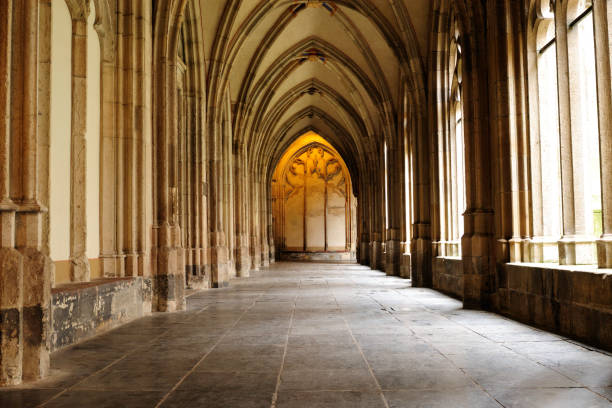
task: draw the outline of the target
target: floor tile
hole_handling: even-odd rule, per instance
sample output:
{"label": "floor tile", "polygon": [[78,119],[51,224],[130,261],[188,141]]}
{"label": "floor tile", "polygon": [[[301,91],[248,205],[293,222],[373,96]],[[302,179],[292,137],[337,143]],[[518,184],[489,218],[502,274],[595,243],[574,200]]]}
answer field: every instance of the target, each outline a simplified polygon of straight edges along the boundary
{"label": "floor tile", "polygon": [[35,406],[70,388],[48,403],[48,407],[153,407],[169,393],[163,407],[270,407],[278,385],[277,407],[385,408],[384,397],[390,407],[451,407],[455,408],[524,407],[591,407],[612,406],[612,355],[488,312],[462,309],[461,302],[429,289],[411,288],[409,282],[357,265],[279,263],[251,274],[248,279],[234,279],[227,289],[191,292],[185,313],[156,313],[84,342],[52,354],[52,376],[24,387],[0,389],[0,407],[18,408]]}

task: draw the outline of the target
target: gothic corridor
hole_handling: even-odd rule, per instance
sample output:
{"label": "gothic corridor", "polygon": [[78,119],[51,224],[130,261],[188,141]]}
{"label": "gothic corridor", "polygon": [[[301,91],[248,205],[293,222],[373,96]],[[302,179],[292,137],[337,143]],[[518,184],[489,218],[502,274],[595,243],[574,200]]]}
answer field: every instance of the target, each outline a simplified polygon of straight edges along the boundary
{"label": "gothic corridor", "polygon": [[0,408],[69,406],[80,407],[461,407],[612,407],[612,0],[0,0]]}

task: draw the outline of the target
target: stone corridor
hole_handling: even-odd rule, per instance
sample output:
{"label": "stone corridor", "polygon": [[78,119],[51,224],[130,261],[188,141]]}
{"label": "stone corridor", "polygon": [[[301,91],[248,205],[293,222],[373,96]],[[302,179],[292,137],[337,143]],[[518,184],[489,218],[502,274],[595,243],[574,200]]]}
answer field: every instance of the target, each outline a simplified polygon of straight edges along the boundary
{"label": "stone corridor", "polygon": [[359,265],[279,263],[247,279],[235,280],[228,289],[190,293],[187,312],[152,315],[51,355],[52,376],[35,384],[0,390],[0,407],[270,407],[471,407],[612,407],[612,356],[491,313],[463,310],[460,302],[429,289],[411,288],[408,282]]}

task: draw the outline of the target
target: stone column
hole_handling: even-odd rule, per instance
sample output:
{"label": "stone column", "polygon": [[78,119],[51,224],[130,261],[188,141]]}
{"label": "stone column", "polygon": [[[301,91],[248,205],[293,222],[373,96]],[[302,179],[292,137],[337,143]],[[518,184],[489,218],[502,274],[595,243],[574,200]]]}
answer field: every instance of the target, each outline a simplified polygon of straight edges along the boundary
{"label": "stone column", "polygon": [[600,160],[601,174],[602,199],[603,233],[601,237],[597,242],[597,252],[599,268],[612,268],[612,94],[611,85],[612,81],[611,68],[610,34],[612,21],[608,21],[611,11],[607,9],[612,6],[608,0],[593,0],[593,7],[594,31],[596,63],[599,131]]}
{"label": "stone column", "polygon": [[402,155],[403,150],[402,145],[397,137],[390,140],[387,149],[387,178],[388,190],[387,194],[388,206],[388,216],[386,236],[386,242],[385,271],[388,276],[400,276],[402,248],[402,232],[401,230],[404,211],[405,199],[404,190],[402,187],[402,182],[404,170],[404,161]]}
{"label": "stone column", "polygon": [[[48,32],[50,21],[50,13],[40,11],[40,3],[36,0],[24,0],[14,7],[11,1],[0,4],[0,60],[0,76],[2,80],[0,87],[0,155],[5,157],[0,173],[0,327],[3,334],[0,338],[0,384],[16,384],[24,380],[36,380],[47,374],[49,367],[49,352],[46,339],[48,328],[50,293],[50,260],[42,251],[43,214],[46,210],[38,198],[39,183],[38,104],[48,107],[49,89],[47,83],[39,83],[39,38],[40,32]],[[43,173],[49,169],[40,169]],[[10,146],[11,152],[5,149]]]}
{"label": "stone column", "polygon": [[270,267],[270,260],[268,234],[267,235],[268,229],[268,208],[267,206],[268,202],[268,198],[267,189],[263,181],[260,176],[258,185],[260,206],[259,218],[260,226],[261,257],[263,267]]}
{"label": "stone column", "polygon": [[579,108],[571,104],[571,75],[572,69],[569,64],[567,11],[568,5],[568,0],[556,0],[555,18],[557,61],[559,125],[561,158],[562,198],[563,220],[563,235],[559,243],[559,263],[563,265],[586,264],[593,263],[594,258],[593,243],[587,236],[583,207],[585,203],[585,199],[580,178],[585,164],[581,154],[583,150],[577,114]]}
{"label": "stone column", "polygon": [[259,232],[259,203],[257,199],[257,175],[251,174],[248,185],[249,185],[250,224],[250,250],[253,270],[259,270],[261,266],[261,246]]}
{"label": "stone column", "polygon": [[383,260],[382,235],[382,219],[381,214],[384,210],[384,194],[382,188],[384,184],[381,180],[381,174],[380,170],[382,167],[380,157],[372,157],[368,157],[372,171],[369,175],[371,187],[372,197],[370,201],[369,212],[369,216],[371,220],[370,237],[370,254],[369,258],[370,264],[370,268],[375,269],[379,269],[380,264],[385,261]]}
{"label": "stone column", "polygon": [[248,245],[248,232],[247,228],[248,220],[248,201],[247,188],[248,178],[246,172],[246,158],[247,154],[245,145],[241,142],[237,148],[237,153],[235,163],[236,180],[235,187],[235,199],[237,212],[236,227],[237,232],[236,237],[236,264],[237,276],[242,277],[248,277],[251,269],[251,262]]}
{"label": "stone column", "polygon": [[138,177],[138,170],[141,163],[138,159],[140,141],[142,140],[143,124],[142,109],[137,109],[142,106],[143,82],[143,62],[135,49],[144,48],[144,43],[137,38],[137,24],[144,24],[144,20],[137,17],[141,15],[141,0],[135,1],[119,1],[118,3],[122,17],[118,19],[120,38],[117,60],[120,73],[119,81],[120,85],[118,92],[118,123],[117,130],[122,150],[122,173],[123,190],[121,208],[123,214],[122,245],[124,260],[124,276],[138,276],[139,270],[138,243],[138,216],[139,186],[142,182]]}
{"label": "stone column", "polygon": [[414,92],[409,92],[410,108],[410,138],[413,142],[414,162],[413,168],[415,184],[414,189],[414,216],[410,249],[411,254],[410,275],[412,279],[412,285],[416,287],[432,287],[432,218],[431,211],[435,201],[430,181],[430,167],[435,161],[436,153],[433,147],[435,132],[428,133],[426,115],[425,111],[420,109]]}
{"label": "stone column", "polygon": [[[11,79],[11,45],[12,39],[11,35],[12,25],[12,0],[0,2],[0,210],[15,210],[10,196],[10,109],[11,105],[10,101]],[[2,225],[8,225],[3,222]]]}
{"label": "stone column", "polygon": [[[223,287],[229,285],[228,268],[228,261],[227,236],[224,227],[225,214],[224,211],[229,210],[223,207],[224,189],[223,152],[223,123],[210,124],[211,133],[210,144],[211,153],[209,157],[210,177],[210,197],[209,201],[210,211],[211,245],[210,254],[211,274],[213,287]],[[224,121],[224,115],[221,115],[219,120]],[[209,115],[212,117],[218,117],[215,115]],[[222,109],[220,106],[215,108]]]}
{"label": "stone column", "polygon": [[87,84],[87,20],[89,8],[87,7],[81,10],[71,10],[73,19],[72,30],[72,104],[71,127],[71,195],[70,199],[71,207],[70,250],[71,272],[71,281],[76,282],[90,281],[90,268],[86,253],[87,236],[86,191],[86,152]]}
{"label": "stone column", "polygon": [[21,383],[22,375],[23,338],[22,333],[23,276],[22,256],[15,248],[15,212],[17,207],[10,198],[11,162],[10,142],[11,138],[10,120],[11,112],[11,66],[13,1],[9,0],[0,2],[0,333],[4,333],[0,338],[0,385],[11,385]]}
{"label": "stone column", "polygon": [[[476,21],[472,32],[463,33],[464,37],[475,39],[476,43],[466,49],[464,69],[464,125],[466,160],[466,211],[464,215],[464,235],[461,242],[464,279],[464,296],[463,303],[465,308],[489,308],[494,287],[495,266],[494,223],[494,204],[492,188],[492,137],[489,130],[492,78],[489,78],[488,69],[493,62],[488,57],[495,54],[486,52],[488,43],[495,46],[495,31],[499,29],[494,23],[488,29]],[[473,4],[474,8],[487,7],[486,13],[490,17],[497,11],[497,3],[487,1],[486,5]]]}
{"label": "stone column", "polygon": [[176,109],[177,69],[175,64],[177,52],[178,34],[182,17],[181,11],[174,8],[171,2],[158,3],[158,9],[154,42],[154,61],[155,83],[153,103],[155,167],[154,182],[155,186],[154,197],[156,207],[155,222],[153,229],[153,268],[155,272],[153,295],[153,306],[158,311],[170,312],[185,309],[184,289],[184,266],[183,251],[180,247],[180,228],[178,224],[178,192],[173,177],[174,156],[171,149],[176,142],[177,124]]}

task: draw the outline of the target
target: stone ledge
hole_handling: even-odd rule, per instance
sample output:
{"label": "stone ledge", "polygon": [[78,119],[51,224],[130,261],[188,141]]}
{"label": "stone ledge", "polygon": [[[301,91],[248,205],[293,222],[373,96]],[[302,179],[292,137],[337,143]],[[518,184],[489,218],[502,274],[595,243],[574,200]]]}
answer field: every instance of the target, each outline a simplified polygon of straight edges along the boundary
{"label": "stone ledge", "polygon": [[106,278],[88,282],[64,284],[53,289],[51,304],[51,319],[49,343],[52,351],[80,342],[101,333],[143,316],[151,312],[152,282],[150,278],[136,277]]}
{"label": "stone ledge", "polygon": [[512,264],[502,265],[503,274],[499,289],[499,312],[510,317],[572,337],[612,351],[612,271],[598,269],[594,266],[563,266],[547,264]]}
{"label": "stone ledge", "polygon": [[346,252],[342,251],[338,252],[288,252],[280,252],[279,257],[280,261],[314,261],[319,262],[332,261],[355,262],[356,260],[354,255],[350,252]]}
{"label": "stone ledge", "polygon": [[103,278],[94,280],[87,282],[75,282],[60,284],[53,288],[51,291],[53,295],[57,293],[79,291],[88,288],[125,281],[131,281],[138,278],[130,277],[116,277],[112,278]]}
{"label": "stone ledge", "polygon": [[432,266],[432,274],[433,288],[441,292],[459,299],[463,299],[464,286],[463,275],[463,268],[462,259],[459,257],[437,257],[433,259]]}

